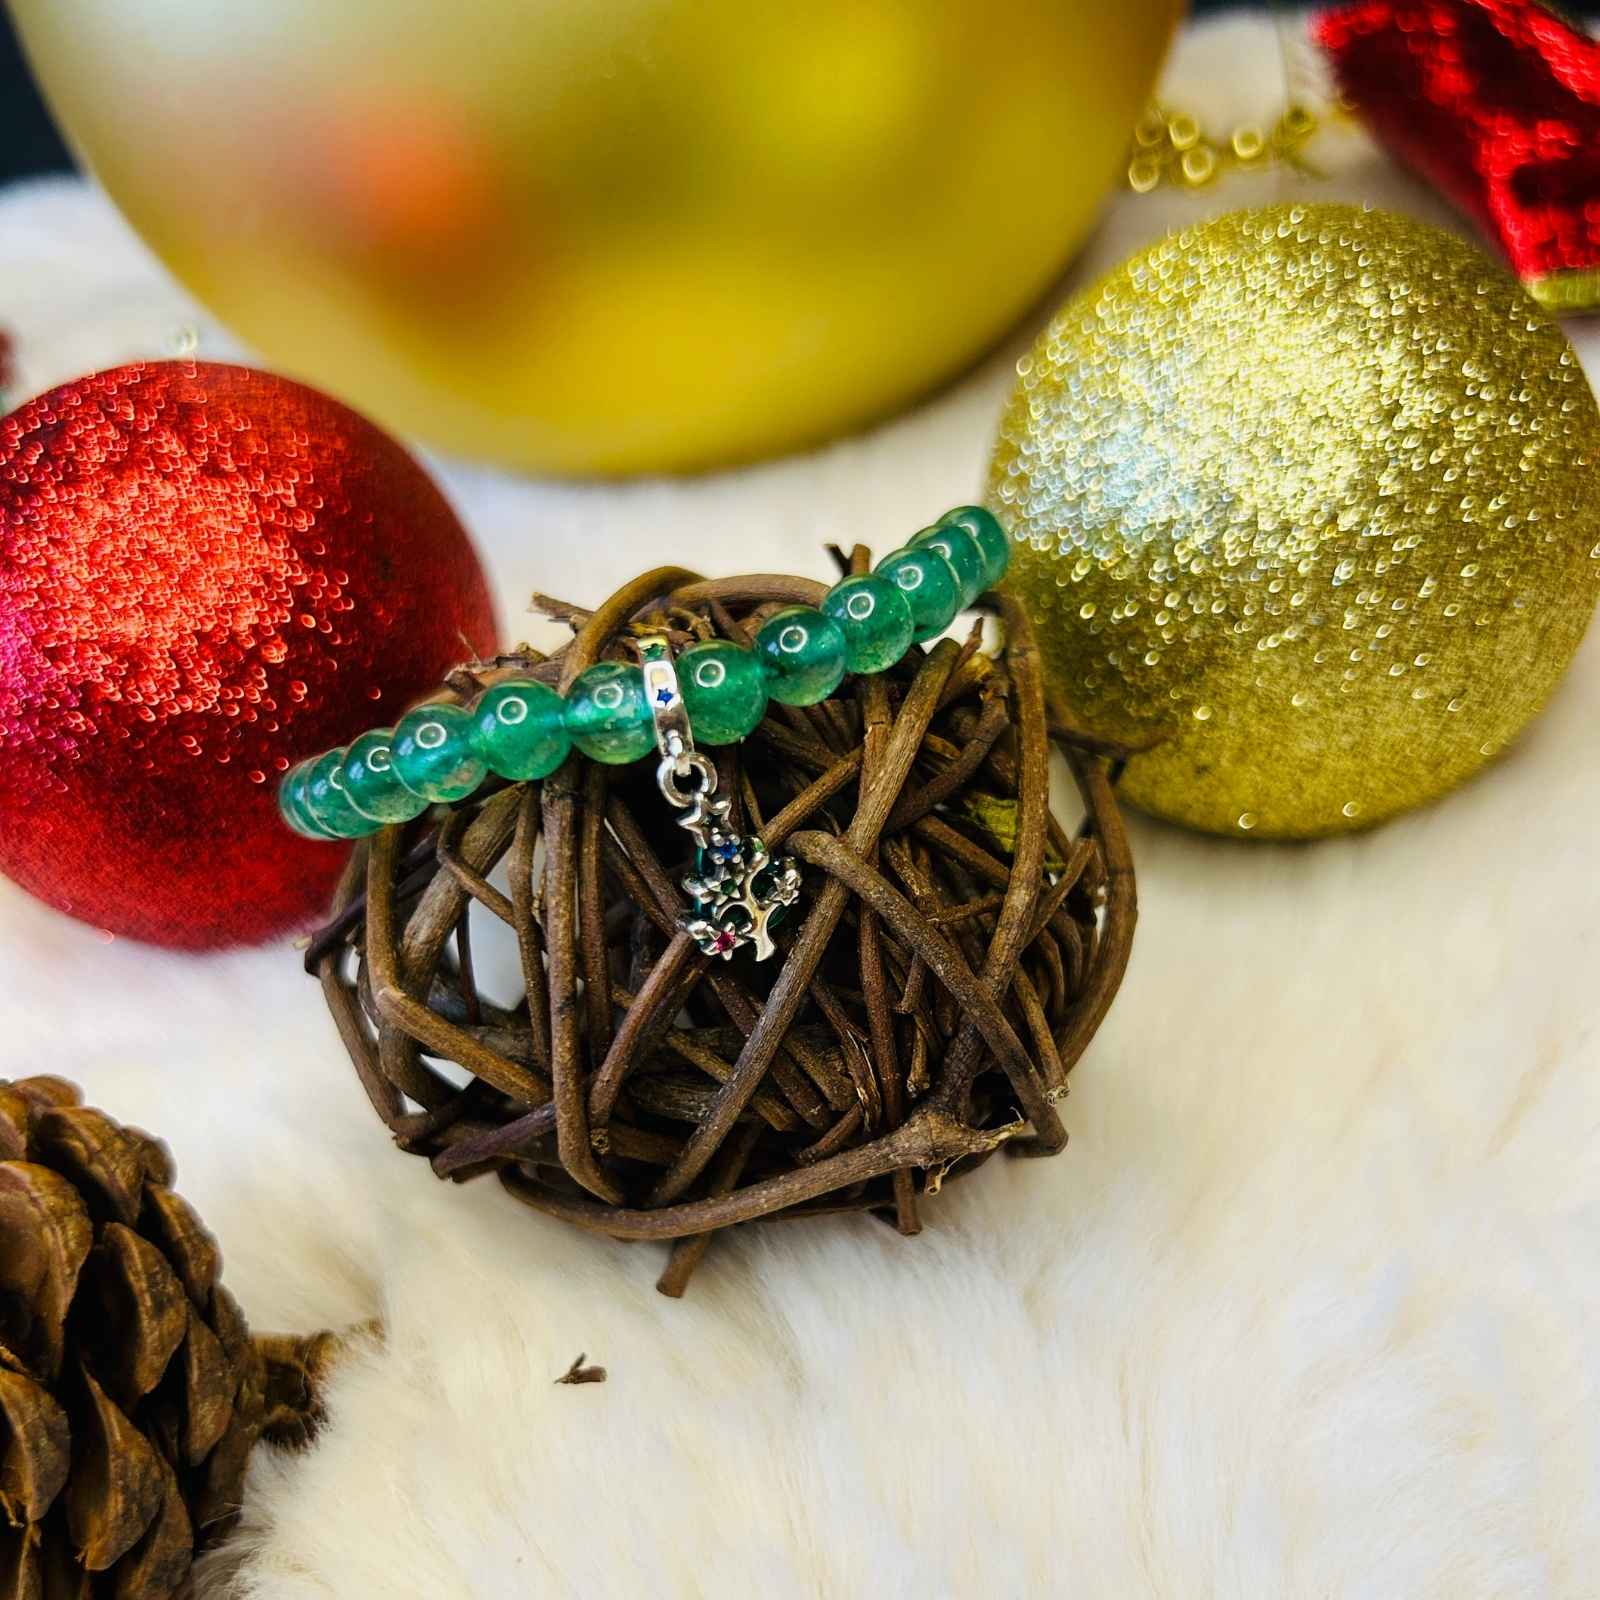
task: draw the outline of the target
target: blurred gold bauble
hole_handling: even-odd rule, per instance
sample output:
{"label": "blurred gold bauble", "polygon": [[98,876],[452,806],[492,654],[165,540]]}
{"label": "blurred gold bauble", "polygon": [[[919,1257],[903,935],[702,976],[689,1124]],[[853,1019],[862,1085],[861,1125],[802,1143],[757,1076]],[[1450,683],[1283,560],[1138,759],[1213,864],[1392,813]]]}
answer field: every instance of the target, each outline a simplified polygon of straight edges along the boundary
{"label": "blurred gold bauble", "polygon": [[1129,762],[1121,791],[1135,806],[1216,833],[1309,837],[1365,826],[1439,796],[1497,754],[1543,703],[1579,642],[1596,602],[1600,527],[1600,413],[1561,329],[1496,265],[1456,236],[1402,217],[1319,204],[1238,213],[1176,235],[1126,263],[1058,314],[1020,370],[992,464],[992,502],[1019,542],[1010,580],[1027,602],[1054,682],[1085,724],[1115,740],[1167,739]]}
{"label": "blurred gold bauble", "polygon": [[1085,234],[1120,169],[1182,0],[813,0],[804,6],[738,0],[11,0],[28,52],[64,125],[133,223],[195,293],[278,368],[330,391],[386,425],[450,450],[549,471],[604,472],[694,468],[805,444],[893,409],[971,360],[1041,294]]}

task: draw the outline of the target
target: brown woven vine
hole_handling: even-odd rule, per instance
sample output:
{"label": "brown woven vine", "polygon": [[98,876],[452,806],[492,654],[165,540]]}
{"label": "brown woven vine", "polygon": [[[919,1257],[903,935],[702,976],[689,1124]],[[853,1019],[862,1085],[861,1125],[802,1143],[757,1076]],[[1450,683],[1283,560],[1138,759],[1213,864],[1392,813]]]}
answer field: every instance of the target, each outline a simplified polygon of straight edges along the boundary
{"label": "brown woven vine", "polygon": [[[614,1237],[677,1241],[659,1287],[680,1295],[714,1230],[762,1216],[876,1209],[915,1234],[920,1196],[999,1149],[1052,1155],[1066,1142],[1055,1104],[1122,979],[1135,921],[1134,874],[1112,789],[1111,753],[1079,734],[1048,701],[1026,619],[1004,595],[986,597],[1007,641],[998,659],[950,639],[916,650],[892,673],[847,680],[836,697],[804,710],[777,706],[744,744],[715,752],[737,825],[792,853],[806,872],[803,898],[769,962],[707,960],[677,927],[690,842],[655,789],[653,760],[618,769],[574,757],[543,783],[504,785],[375,835],[356,849],[330,922],[308,952],[365,1091],[398,1143],[457,1181],[491,1171],[533,1208]],[[535,604],[574,626],[575,639],[551,659],[529,650],[454,674],[450,691],[465,698],[502,676],[527,672],[562,687],[601,657],[626,656],[634,627],[743,641],[777,604],[818,604],[826,587],[797,577],[757,576],[711,581],[668,567],[634,580],[593,613],[541,598]],[[514,934],[523,994],[511,1002],[481,994],[472,943],[486,913]],[[1084,820],[1071,836],[1048,811],[1050,743],[1060,746],[1082,797]],[[860,547],[843,567],[868,569]]]}

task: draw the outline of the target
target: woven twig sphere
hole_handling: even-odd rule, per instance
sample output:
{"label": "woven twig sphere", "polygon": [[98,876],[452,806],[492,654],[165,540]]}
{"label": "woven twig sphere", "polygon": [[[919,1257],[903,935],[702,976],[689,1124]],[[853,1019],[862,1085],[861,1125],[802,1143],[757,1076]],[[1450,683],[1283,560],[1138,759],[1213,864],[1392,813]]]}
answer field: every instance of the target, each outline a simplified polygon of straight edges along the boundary
{"label": "woven twig sphere", "polygon": [[[308,952],[369,1099],[399,1144],[454,1180],[491,1172],[531,1207],[615,1238],[677,1240],[660,1287],[680,1294],[712,1231],[763,1216],[875,1210],[915,1234],[920,1197],[1001,1147],[1049,1155],[1066,1143],[1055,1103],[1122,979],[1135,919],[1134,879],[1106,753],[1070,730],[1048,704],[1026,619],[1003,595],[986,597],[1005,639],[998,657],[952,639],[915,650],[892,672],[846,680],[835,697],[803,710],[776,705],[744,743],[717,751],[721,792],[735,797],[734,825],[792,853],[806,873],[803,896],[770,961],[707,959],[678,927],[691,842],[654,786],[654,760],[613,768],[574,755],[545,781],[492,787],[359,844],[330,923]],[[777,605],[819,603],[826,587],[797,577],[755,576],[707,582],[671,567],[638,578],[593,613],[545,601],[577,634],[554,658],[528,651],[455,674],[450,690],[465,699],[506,675],[531,674],[563,688],[597,659],[626,657],[634,628],[669,632],[678,646],[717,636],[744,642]],[[487,915],[515,935],[521,995],[481,993],[472,940]],[[1050,744],[1060,747],[1083,799],[1083,823],[1072,836],[1049,814]]]}

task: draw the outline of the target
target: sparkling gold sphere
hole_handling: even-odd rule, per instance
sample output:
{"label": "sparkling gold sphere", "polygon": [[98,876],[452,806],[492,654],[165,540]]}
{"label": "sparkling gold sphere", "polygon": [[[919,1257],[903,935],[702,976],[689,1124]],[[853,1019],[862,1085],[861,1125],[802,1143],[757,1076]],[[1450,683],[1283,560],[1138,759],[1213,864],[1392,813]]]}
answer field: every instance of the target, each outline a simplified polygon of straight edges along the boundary
{"label": "sparkling gold sphere", "polygon": [[329,391],[390,428],[453,451],[540,470],[578,473],[697,468],[805,444],[890,411],[972,360],[1043,293],[1088,229],[1121,167],[1182,0],[603,0],[11,0],[25,45],[57,113],[119,205],[181,279],[274,367]]}
{"label": "sparkling gold sphere", "polygon": [[1240,212],[1175,235],[1129,261],[1066,307],[1023,361],[992,462],[991,502],[1018,542],[1010,580],[1028,605],[1054,682],[1082,720],[1112,739],[1165,741],[1129,761],[1122,792],[1137,807],[1216,833],[1305,838],[1369,825],[1440,796],[1498,754],[1542,705],[1576,649],[1595,605],[1600,566],[1600,413],[1563,332],[1500,268],[1458,237],[1412,220],[1333,204]]}

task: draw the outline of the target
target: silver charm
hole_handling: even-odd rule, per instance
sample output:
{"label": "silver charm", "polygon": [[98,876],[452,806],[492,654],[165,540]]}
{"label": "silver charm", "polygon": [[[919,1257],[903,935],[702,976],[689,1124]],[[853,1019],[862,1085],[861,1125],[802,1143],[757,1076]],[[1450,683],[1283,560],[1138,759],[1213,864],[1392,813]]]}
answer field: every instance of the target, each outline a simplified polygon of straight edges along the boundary
{"label": "silver charm", "polygon": [[[670,803],[685,813],[677,820],[696,842],[695,871],[681,881],[694,903],[681,924],[704,954],[730,959],[738,948],[752,944],[756,960],[764,960],[776,951],[769,929],[780,914],[800,898],[800,871],[791,857],[772,858],[760,838],[738,834],[728,827],[730,800],[716,795],[717,773],[711,762],[696,750],[667,640],[655,635],[639,640],[641,664],[661,758],[657,771],[658,787]],[[686,789],[683,784],[692,777],[696,786]]]}
{"label": "silver charm", "polygon": [[695,909],[682,923],[704,953],[730,959],[737,947],[753,944],[755,960],[764,960],[776,951],[769,930],[776,915],[799,899],[800,873],[791,857],[772,859],[759,837],[727,834],[713,828],[711,843],[697,853],[698,875],[685,876],[682,884],[695,901]]}

